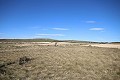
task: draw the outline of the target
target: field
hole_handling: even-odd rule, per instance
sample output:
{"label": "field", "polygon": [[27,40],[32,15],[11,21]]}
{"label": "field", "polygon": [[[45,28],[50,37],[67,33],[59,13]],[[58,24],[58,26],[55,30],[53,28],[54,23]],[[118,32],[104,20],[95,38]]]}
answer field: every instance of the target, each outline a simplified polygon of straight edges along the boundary
{"label": "field", "polygon": [[[93,44],[75,43],[62,42],[58,42],[57,46],[54,46],[55,42],[1,42],[0,45],[0,80],[119,80],[120,78],[120,48],[118,47],[102,47],[93,46]],[[99,44],[95,44],[97,45],[99,46]],[[88,46],[85,45],[88,44]],[[120,44],[116,44],[119,45],[120,45]]]}

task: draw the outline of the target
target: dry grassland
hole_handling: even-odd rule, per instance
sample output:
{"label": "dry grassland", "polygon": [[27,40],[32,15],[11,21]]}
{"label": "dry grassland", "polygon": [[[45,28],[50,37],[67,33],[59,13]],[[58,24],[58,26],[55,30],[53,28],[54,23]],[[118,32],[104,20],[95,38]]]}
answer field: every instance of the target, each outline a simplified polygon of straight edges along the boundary
{"label": "dry grassland", "polygon": [[[42,43],[0,43],[0,80],[119,80],[120,78],[120,49],[116,48],[107,48],[88,46],[82,46],[79,44],[59,44],[59,45],[55,47],[54,45],[39,45]],[[27,61],[21,65],[19,63],[19,59],[23,57],[25,56],[31,60],[27,62]]]}

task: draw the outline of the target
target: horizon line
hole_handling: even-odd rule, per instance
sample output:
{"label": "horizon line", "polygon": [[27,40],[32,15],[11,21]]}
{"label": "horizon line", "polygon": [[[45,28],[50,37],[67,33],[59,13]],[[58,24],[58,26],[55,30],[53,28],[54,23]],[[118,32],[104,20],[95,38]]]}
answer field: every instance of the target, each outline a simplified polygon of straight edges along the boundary
{"label": "horizon line", "polygon": [[8,40],[6,39],[11,40],[9,39],[13,40],[17,39],[15,40],[20,39],[24,40],[27,39],[47,39],[58,40],[62,40],[60,41],[64,40],[68,40],[79,41],[94,42],[120,42],[120,41],[97,41],[87,40],[83,40],[71,39],[58,39],[46,38],[0,38],[0,40],[4,39]]}

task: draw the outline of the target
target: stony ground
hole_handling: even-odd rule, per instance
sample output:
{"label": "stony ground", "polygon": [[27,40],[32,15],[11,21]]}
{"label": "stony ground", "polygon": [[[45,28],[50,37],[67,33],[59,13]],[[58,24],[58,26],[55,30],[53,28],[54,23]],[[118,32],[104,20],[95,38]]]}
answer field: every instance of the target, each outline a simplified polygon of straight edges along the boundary
{"label": "stony ground", "polygon": [[[90,46],[83,46],[80,44],[62,44],[57,46],[51,45],[39,45],[42,43],[0,43],[0,80],[119,80],[120,78],[120,49],[116,48],[106,48]],[[26,61],[26,59],[23,64],[19,64],[20,62],[20,58],[24,58],[22,57],[26,57],[30,60]]]}

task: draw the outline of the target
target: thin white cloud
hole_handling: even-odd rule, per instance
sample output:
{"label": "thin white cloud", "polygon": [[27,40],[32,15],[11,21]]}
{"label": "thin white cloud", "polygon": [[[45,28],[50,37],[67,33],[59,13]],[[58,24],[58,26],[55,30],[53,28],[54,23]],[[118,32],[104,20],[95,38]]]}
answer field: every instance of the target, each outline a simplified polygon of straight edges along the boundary
{"label": "thin white cloud", "polygon": [[90,23],[93,24],[97,22],[95,21],[86,21],[86,23]]}
{"label": "thin white cloud", "polygon": [[62,34],[35,34],[38,36],[65,36]]}
{"label": "thin white cloud", "polygon": [[62,28],[53,28],[51,29],[58,30],[68,30],[70,29]]}
{"label": "thin white cloud", "polygon": [[89,30],[101,31],[105,29],[103,28],[90,28]]}

